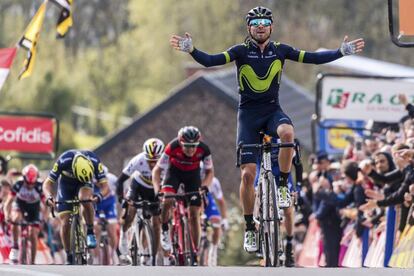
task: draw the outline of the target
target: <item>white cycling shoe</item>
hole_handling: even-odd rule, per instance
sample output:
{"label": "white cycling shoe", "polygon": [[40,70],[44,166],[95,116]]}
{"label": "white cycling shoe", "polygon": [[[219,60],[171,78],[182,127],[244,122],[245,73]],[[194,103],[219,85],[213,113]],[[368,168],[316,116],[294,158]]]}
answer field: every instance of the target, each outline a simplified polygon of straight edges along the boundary
{"label": "white cycling shoe", "polygon": [[245,232],[244,239],[244,250],[249,253],[253,253],[257,251],[258,250],[257,245],[257,235],[256,231],[252,230],[248,230]]}
{"label": "white cycling shoe", "polygon": [[289,189],[287,186],[282,186],[278,187],[278,197],[279,207],[282,208],[289,208],[291,205],[291,197]]}
{"label": "white cycling shoe", "polygon": [[172,245],[171,247],[171,242],[170,238],[169,231],[162,231],[161,236],[161,246],[164,251],[171,251]]}

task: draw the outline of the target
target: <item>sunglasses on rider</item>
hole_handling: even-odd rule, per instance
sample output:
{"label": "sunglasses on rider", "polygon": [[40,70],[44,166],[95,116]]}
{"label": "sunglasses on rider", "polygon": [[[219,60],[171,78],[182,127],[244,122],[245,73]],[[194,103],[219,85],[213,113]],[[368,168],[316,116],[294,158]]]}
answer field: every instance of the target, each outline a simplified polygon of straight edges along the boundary
{"label": "sunglasses on rider", "polygon": [[270,19],[266,19],[262,18],[263,19],[254,19],[249,22],[249,26],[258,27],[260,25],[264,26],[265,27],[271,26],[272,22]]}

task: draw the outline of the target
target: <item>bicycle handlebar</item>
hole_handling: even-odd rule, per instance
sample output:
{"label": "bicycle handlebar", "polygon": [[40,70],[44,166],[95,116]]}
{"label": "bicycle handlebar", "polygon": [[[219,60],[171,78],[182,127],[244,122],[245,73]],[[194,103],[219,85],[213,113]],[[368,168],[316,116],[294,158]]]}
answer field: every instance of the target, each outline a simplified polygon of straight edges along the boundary
{"label": "bicycle handlebar", "polygon": [[298,141],[297,142],[296,138],[294,143],[271,143],[251,144],[247,144],[239,143],[238,147],[237,148],[237,157],[236,166],[240,168],[241,162],[241,154],[243,149],[251,148],[256,149],[262,149],[266,147],[268,147],[272,149],[277,148],[294,148],[298,155],[300,161],[300,157]]}
{"label": "bicycle handlebar", "polygon": [[175,199],[180,200],[186,199],[188,196],[197,195],[201,195],[205,193],[204,191],[195,191],[197,192],[192,192],[177,194],[165,194],[161,193],[157,196],[167,199],[165,198],[171,198]]}
{"label": "bicycle handlebar", "polygon": [[[54,203],[57,204],[65,204],[63,203],[70,204],[76,204],[76,205],[84,203],[89,203],[94,202],[93,200],[89,199],[85,200],[74,199],[72,200],[55,201]],[[51,210],[52,217],[55,218],[54,205],[53,206],[49,206],[49,207]]]}
{"label": "bicycle handlebar", "polygon": [[160,204],[159,202],[155,202],[146,200],[141,200],[139,201],[132,201],[132,205],[137,208],[142,208],[154,206],[159,206]]}

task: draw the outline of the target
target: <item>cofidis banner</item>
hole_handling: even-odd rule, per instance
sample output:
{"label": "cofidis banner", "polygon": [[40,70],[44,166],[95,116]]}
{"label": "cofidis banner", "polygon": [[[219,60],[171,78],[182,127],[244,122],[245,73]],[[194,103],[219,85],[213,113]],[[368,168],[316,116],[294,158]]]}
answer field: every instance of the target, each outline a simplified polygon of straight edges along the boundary
{"label": "cofidis banner", "polygon": [[50,154],[54,152],[55,140],[55,124],[56,122],[54,118],[22,115],[10,115],[0,114],[0,151],[14,151],[26,153]]}

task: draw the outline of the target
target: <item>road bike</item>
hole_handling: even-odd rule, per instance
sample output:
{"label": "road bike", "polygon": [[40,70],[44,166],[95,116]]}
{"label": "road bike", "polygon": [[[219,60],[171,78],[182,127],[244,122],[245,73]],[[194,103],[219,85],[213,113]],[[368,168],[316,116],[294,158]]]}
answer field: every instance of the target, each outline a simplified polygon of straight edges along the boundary
{"label": "road bike", "polygon": [[157,249],[155,246],[155,238],[160,238],[155,236],[151,220],[151,209],[155,208],[159,208],[159,203],[145,200],[141,200],[132,202],[133,206],[138,209],[137,210],[135,222],[135,226],[133,229],[133,235],[130,248],[131,257],[132,261],[132,265],[145,265],[156,266],[156,259]]}
{"label": "road bike", "polygon": [[279,205],[279,196],[277,192],[277,187],[275,177],[272,172],[271,161],[271,153],[272,149],[289,148],[294,148],[296,153],[295,158],[300,160],[300,152],[298,143],[271,143],[271,136],[263,135],[263,142],[260,144],[239,144],[237,151],[237,165],[240,166],[240,158],[244,149],[256,149],[260,151],[261,158],[258,184],[256,189],[254,219],[258,227],[258,234],[259,253],[264,256],[265,266],[269,266],[276,267],[281,266],[283,262],[284,252],[283,242],[281,232],[281,225],[283,218],[283,213]]}
{"label": "road bike", "polygon": [[177,194],[160,195],[166,199],[170,198],[175,200],[173,213],[171,234],[171,238],[173,251],[173,255],[176,261],[176,265],[183,266],[193,266],[197,265],[197,249],[191,235],[189,224],[189,217],[187,208],[190,204],[190,197],[198,195],[203,195],[204,192],[200,191],[196,191],[198,192],[193,192]]}
{"label": "road bike", "polygon": [[39,222],[28,222],[24,220],[20,222],[9,222],[12,224],[20,227],[20,237],[19,248],[20,248],[19,252],[18,263],[21,264],[32,264],[31,255],[31,244],[29,232],[29,227],[31,227],[39,225]]}
{"label": "road bike", "polygon": [[[72,204],[72,210],[70,212],[69,223],[71,227],[70,230],[70,252],[73,257],[73,264],[78,265],[85,265],[92,261],[92,259],[90,256],[89,248],[87,247],[85,231],[80,214],[80,204],[93,202],[93,200],[80,200],[76,198],[71,200],[56,201],[56,204]],[[54,208],[51,206],[52,216],[55,217]]]}

